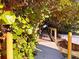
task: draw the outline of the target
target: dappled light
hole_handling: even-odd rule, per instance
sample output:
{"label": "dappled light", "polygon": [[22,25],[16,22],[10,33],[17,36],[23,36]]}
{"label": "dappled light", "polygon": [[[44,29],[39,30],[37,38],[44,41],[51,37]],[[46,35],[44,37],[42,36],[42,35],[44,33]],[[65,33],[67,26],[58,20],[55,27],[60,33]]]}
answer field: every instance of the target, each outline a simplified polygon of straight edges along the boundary
{"label": "dappled light", "polygon": [[79,37],[79,1],[77,0],[0,0],[0,59],[79,59],[79,39],[78,41]]}

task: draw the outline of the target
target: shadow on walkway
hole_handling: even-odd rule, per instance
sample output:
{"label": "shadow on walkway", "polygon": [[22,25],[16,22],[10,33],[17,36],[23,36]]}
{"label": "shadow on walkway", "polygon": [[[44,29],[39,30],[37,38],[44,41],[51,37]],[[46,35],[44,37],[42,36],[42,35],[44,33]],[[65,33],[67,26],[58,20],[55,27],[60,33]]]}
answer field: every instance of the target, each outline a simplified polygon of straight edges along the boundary
{"label": "shadow on walkway", "polygon": [[53,48],[39,44],[38,44],[37,48],[41,50],[39,52],[38,50],[37,56],[36,54],[35,59],[65,59],[63,55],[61,54],[63,53],[61,53],[57,50]]}

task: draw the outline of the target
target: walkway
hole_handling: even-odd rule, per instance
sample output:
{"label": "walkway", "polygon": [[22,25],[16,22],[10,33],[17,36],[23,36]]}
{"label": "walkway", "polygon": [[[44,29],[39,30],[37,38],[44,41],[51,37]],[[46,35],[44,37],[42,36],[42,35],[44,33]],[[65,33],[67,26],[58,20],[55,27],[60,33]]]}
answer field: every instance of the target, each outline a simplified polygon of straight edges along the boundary
{"label": "walkway", "polygon": [[39,40],[39,44],[38,44],[37,48],[41,50],[39,51],[38,52],[36,56],[35,59],[65,59],[62,54],[58,51],[58,48],[54,42],[49,41],[49,39],[47,40]]}

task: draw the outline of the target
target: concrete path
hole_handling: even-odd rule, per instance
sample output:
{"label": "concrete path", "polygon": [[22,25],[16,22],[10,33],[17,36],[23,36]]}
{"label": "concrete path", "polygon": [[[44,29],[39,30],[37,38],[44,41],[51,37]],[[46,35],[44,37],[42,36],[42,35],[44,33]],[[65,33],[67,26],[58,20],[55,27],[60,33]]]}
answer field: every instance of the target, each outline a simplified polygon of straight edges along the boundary
{"label": "concrete path", "polygon": [[40,41],[39,39],[39,43],[37,47],[39,50],[40,48],[40,50],[35,57],[35,59],[65,59],[63,55],[58,51],[58,48],[54,42],[44,40]]}

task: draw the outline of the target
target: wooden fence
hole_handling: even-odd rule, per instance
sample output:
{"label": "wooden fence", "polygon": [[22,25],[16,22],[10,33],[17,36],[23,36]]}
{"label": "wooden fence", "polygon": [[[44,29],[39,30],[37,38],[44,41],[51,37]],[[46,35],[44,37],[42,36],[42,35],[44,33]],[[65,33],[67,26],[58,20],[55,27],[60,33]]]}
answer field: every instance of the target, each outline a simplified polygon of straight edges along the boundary
{"label": "wooden fence", "polygon": [[[13,40],[12,35],[10,32],[8,32],[6,33],[2,36],[2,39],[0,36],[0,41],[1,39],[4,44],[5,42],[5,45],[1,43],[2,47],[1,45],[2,48],[1,53],[2,51],[1,55],[1,59],[13,59],[13,42],[12,38]],[[72,33],[70,31],[68,34],[68,59],[71,59],[71,55],[72,43],[71,45],[72,37]],[[54,28],[55,34],[55,40],[58,38],[56,37],[57,35],[56,31],[57,32],[56,28],[55,30]],[[5,52],[5,50],[6,50],[6,51]]]}
{"label": "wooden fence", "polygon": [[[68,49],[67,50],[68,50],[68,58],[67,59],[71,59],[71,50],[72,50],[72,33],[70,32],[68,33]],[[50,28],[50,30],[51,32],[50,34],[52,39],[52,31],[54,31],[54,39],[55,39],[55,43],[57,43],[57,29],[56,28]],[[52,40],[53,40],[53,39]]]}

